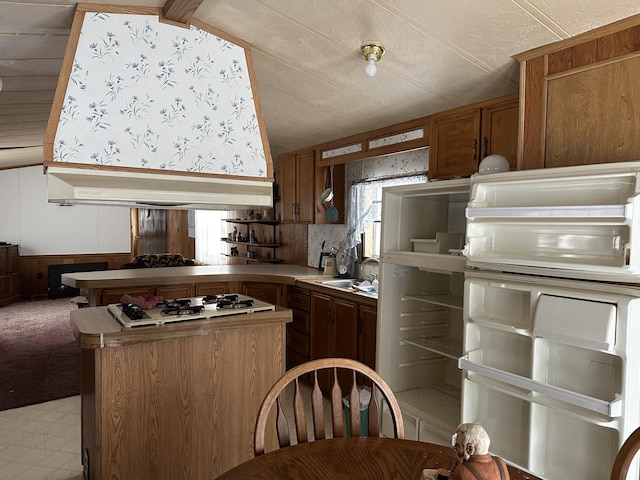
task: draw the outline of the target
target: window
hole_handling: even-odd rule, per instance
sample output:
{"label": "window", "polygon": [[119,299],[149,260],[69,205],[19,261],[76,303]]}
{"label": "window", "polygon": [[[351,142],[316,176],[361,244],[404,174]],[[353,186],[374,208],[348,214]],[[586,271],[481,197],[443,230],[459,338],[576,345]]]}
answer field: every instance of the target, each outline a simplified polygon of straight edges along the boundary
{"label": "window", "polygon": [[209,265],[223,265],[227,264],[226,256],[221,253],[226,249],[226,245],[221,239],[227,236],[227,226],[223,219],[227,218],[227,211],[205,210],[195,210],[195,256],[197,261]]}
{"label": "window", "polygon": [[383,179],[359,182],[352,185],[349,191],[349,200],[347,246],[349,251],[362,242],[363,257],[380,257],[382,199],[382,189],[391,186],[418,183],[424,183],[428,181],[426,175],[415,175],[404,177]]}

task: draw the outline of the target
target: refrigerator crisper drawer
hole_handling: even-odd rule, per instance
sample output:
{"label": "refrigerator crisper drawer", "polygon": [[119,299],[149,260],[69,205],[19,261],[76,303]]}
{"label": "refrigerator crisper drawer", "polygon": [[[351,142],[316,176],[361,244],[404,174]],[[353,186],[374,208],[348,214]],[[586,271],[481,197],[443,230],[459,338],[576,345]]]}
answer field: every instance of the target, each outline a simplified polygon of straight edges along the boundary
{"label": "refrigerator crisper drawer", "polygon": [[640,260],[637,219],[640,212],[640,162],[572,167],[523,171],[489,175],[476,175],[472,178],[470,199],[466,211],[467,223],[465,253],[471,267],[527,273],[544,270],[544,275],[571,277],[599,280],[627,280],[640,278]]}

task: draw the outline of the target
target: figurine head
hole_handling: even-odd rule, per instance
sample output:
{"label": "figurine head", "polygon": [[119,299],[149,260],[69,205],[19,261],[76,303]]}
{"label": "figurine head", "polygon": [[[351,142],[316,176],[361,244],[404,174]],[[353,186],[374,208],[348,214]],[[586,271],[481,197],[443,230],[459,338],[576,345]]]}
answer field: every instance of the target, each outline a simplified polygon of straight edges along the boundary
{"label": "figurine head", "polygon": [[460,463],[468,460],[471,456],[478,455],[484,455],[488,454],[490,442],[489,436],[485,429],[480,424],[472,423],[464,423],[458,426],[456,433],[454,446]]}

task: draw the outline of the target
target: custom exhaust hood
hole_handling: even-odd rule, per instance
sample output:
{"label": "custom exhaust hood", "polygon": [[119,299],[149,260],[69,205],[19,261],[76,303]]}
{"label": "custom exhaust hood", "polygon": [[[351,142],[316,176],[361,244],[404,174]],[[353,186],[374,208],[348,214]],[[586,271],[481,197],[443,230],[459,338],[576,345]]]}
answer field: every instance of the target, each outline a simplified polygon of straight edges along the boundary
{"label": "custom exhaust hood", "polygon": [[131,173],[115,170],[94,170],[82,168],[63,168],[53,166],[48,167],[47,178],[49,201],[61,204],[87,204],[112,205],[147,208],[216,210],[230,210],[272,206],[272,184],[268,182],[214,177],[183,176],[152,173]]}
{"label": "custom exhaust hood", "polygon": [[47,180],[49,202],[64,204],[85,203],[149,208],[230,210],[273,206],[273,167],[259,102],[249,45],[194,19],[187,25],[164,20],[160,9],[144,7],[123,7],[80,3],[76,12],[44,141],[44,163]]}

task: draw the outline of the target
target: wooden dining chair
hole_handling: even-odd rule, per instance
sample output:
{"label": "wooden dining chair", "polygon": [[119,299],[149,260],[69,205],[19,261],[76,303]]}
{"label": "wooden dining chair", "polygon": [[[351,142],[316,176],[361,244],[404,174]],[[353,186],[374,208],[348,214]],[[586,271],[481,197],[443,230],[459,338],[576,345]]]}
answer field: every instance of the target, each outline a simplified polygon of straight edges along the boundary
{"label": "wooden dining chair", "polygon": [[614,462],[610,479],[613,480],[626,480],[628,471],[631,463],[634,457],[640,448],[640,427],[638,427],[625,441],[616,456]]}
{"label": "wooden dining chair", "polygon": [[268,418],[275,403],[276,409],[276,427],[278,446],[285,447],[291,445],[291,437],[288,422],[284,412],[284,391],[289,384],[294,383],[293,400],[293,416],[297,443],[308,442],[306,410],[300,387],[301,377],[311,375],[312,382],[311,397],[311,412],[314,440],[326,439],[323,395],[318,382],[318,371],[328,369],[333,372],[332,388],[330,392],[332,431],[333,438],[346,436],[343,409],[343,393],[338,380],[338,370],[345,369],[351,371],[352,380],[349,395],[350,414],[349,424],[351,436],[361,436],[360,392],[356,380],[357,373],[369,379],[371,384],[371,397],[368,408],[368,436],[380,436],[380,423],[381,409],[378,392],[387,404],[394,424],[394,437],[404,439],[404,425],[399,405],[391,389],[380,375],[366,365],[351,359],[335,358],[325,358],[303,363],[286,372],[271,388],[266,395],[259,409],[254,434],[254,452],[256,456],[263,454],[265,449],[265,440]]}

